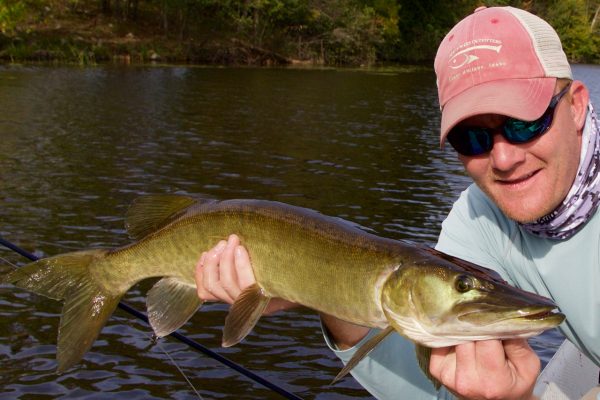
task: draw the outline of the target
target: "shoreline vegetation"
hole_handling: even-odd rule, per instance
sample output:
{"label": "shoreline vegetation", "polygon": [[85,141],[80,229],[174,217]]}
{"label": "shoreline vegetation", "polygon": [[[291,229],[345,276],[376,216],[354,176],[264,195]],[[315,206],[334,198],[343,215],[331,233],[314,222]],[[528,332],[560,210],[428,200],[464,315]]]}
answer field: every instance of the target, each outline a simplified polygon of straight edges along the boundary
{"label": "shoreline vegetation", "polygon": [[[431,65],[438,43],[455,23],[481,5],[482,1],[462,0],[243,0],[0,0],[0,63],[42,62],[73,63],[83,65],[113,62],[129,64],[142,64],[151,62],[220,65],[282,66],[287,65],[328,66],[372,66],[396,64]],[[510,5],[526,9],[546,19],[558,31],[570,61],[576,63],[600,63],[600,0],[564,0],[542,1],[485,1],[485,5]]]}

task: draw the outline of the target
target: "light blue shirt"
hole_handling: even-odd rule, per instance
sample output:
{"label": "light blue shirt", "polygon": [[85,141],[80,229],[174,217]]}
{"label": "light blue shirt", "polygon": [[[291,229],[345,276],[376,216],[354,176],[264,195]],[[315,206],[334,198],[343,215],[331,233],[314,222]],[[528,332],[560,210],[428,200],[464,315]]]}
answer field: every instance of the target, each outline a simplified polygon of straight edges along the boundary
{"label": "light blue shirt", "polygon": [[[477,186],[473,184],[461,194],[443,224],[436,249],[449,254],[495,270],[512,285],[554,299],[567,319],[559,326],[564,335],[595,363],[600,366],[600,213],[596,213],[588,223],[573,237],[561,241],[536,237],[522,230],[517,223],[507,218]],[[391,334],[350,372],[361,385],[378,399],[444,399],[453,397],[444,389],[437,393],[417,364],[413,343],[397,334]],[[352,349],[338,351],[328,340],[328,345],[345,364],[360,346],[373,335],[373,331]]]}
{"label": "light blue shirt", "polygon": [[[392,333],[377,346],[351,370],[351,375],[370,393],[378,399],[408,399],[412,400],[455,399],[452,395],[443,388],[438,392],[418,366],[415,350],[415,346],[412,342],[396,333]],[[353,347],[346,350],[338,350],[325,333],[325,340],[331,350],[346,364],[355,352],[359,348],[379,331],[373,328],[369,334]]]}
{"label": "light blue shirt", "polygon": [[515,222],[507,218],[475,184],[463,192],[445,221],[436,248],[441,251],[495,270],[512,285],[553,299],[567,319],[558,327],[564,335],[596,364],[600,366],[600,213],[596,212],[592,218],[578,233],[566,240],[556,240],[541,238],[527,233]]}

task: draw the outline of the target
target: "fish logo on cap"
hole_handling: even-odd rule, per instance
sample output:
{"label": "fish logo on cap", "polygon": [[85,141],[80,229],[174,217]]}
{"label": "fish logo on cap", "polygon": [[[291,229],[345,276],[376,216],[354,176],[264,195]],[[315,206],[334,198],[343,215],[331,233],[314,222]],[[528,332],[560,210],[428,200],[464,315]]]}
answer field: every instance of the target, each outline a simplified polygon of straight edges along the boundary
{"label": "fish logo on cap", "polygon": [[449,61],[449,67],[453,69],[459,69],[466,65],[470,64],[475,61],[479,60],[480,57],[471,53],[481,50],[489,50],[494,51],[499,54],[502,47],[502,44],[494,46],[495,45],[477,45],[463,49],[452,56]]}

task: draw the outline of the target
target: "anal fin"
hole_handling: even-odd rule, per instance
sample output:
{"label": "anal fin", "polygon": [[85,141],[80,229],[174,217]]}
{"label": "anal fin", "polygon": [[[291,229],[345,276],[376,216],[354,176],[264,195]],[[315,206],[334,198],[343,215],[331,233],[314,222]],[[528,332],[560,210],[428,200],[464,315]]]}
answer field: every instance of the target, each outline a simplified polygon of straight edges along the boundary
{"label": "anal fin", "polygon": [[255,283],[242,291],[238,298],[231,307],[225,321],[222,343],[223,347],[230,347],[240,342],[253,328],[263,313],[271,298],[266,296],[258,284]]}

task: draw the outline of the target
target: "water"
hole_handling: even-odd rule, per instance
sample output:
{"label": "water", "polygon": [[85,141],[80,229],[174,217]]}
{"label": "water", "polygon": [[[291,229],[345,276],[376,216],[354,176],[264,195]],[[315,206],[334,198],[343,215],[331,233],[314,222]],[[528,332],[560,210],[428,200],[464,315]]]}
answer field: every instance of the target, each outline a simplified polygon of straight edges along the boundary
{"label": "water", "polygon": [[[138,195],[150,193],[183,193],[219,198],[258,198],[282,201],[352,220],[383,235],[433,246],[443,220],[453,201],[469,183],[452,150],[438,147],[439,116],[433,72],[427,71],[380,71],[201,68],[197,67],[133,67],[61,68],[0,66],[0,235],[41,257],[73,249],[118,246],[129,242],[122,223],[127,205]],[[117,310],[82,363],[61,376],[55,375],[55,345],[60,303],[0,285],[0,394],[14,398],[195,398],[195,394],[162,349],[166,350],[204,398],[279,398],[274,393],[180,343],[168,338],[154,346],[148,326]],[[351,378],[329,387],[341,364],[324,345],[317,316],[308,310],[295,310],[262,319],[254,331],[242,344],[226,349],[219,348],[226,307],[217,303],[204,307],[180,332],[302,397],[322,399],[366,398],[370,396]],[[599,67],[577,66],[574,74],[589,85],[596,104],[600,104]],[[533,343],[546,362],[562,339],[553,331]],[[144,311],[146,282],[132,289],[123,301]],[[0,249],[1,257],[20,266],[25,260],[5,249]],[[0,263],[0,270],[8,270],[6,263]]]}

